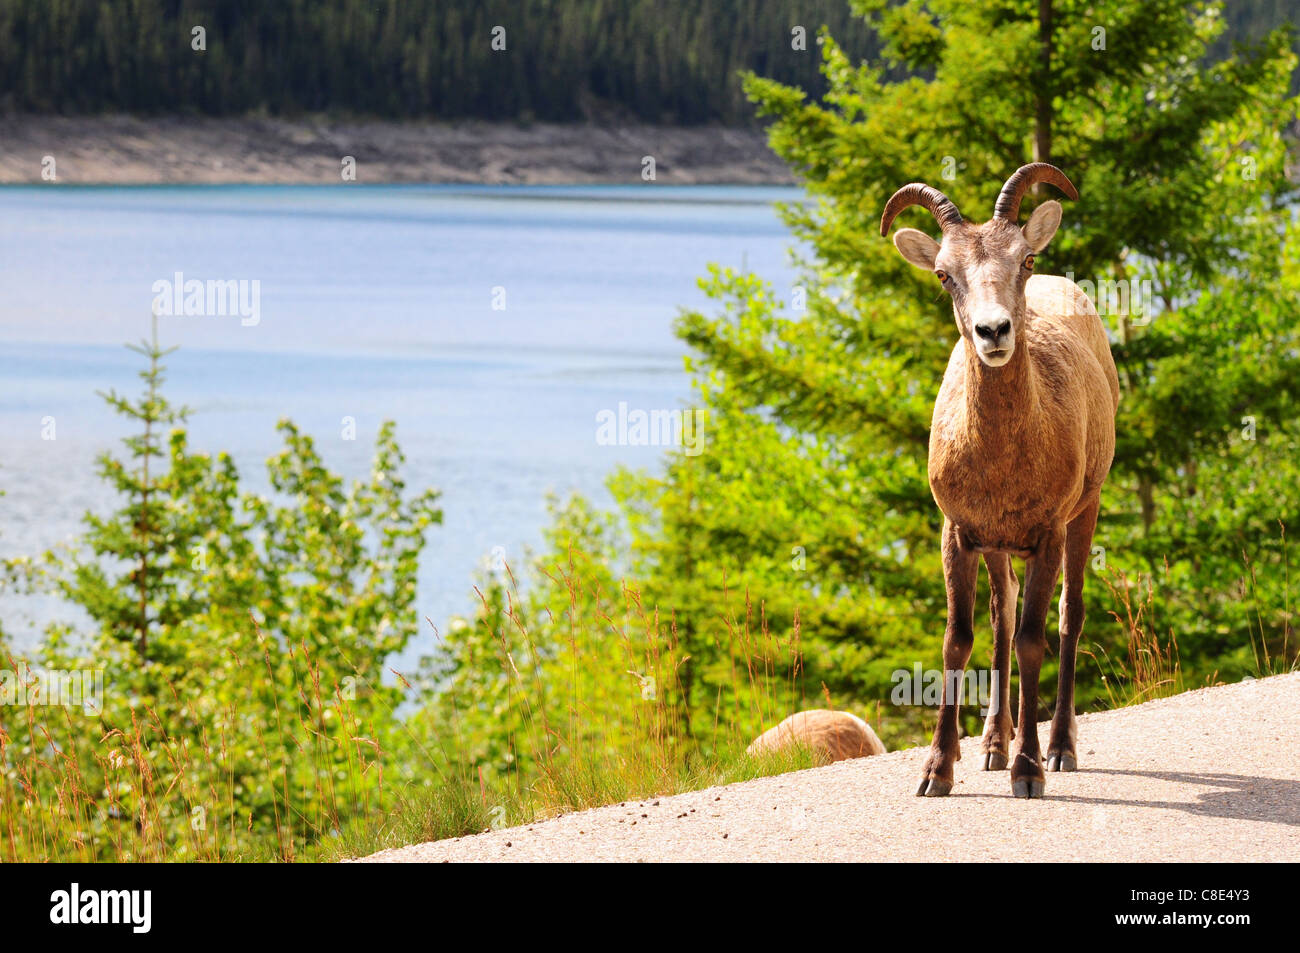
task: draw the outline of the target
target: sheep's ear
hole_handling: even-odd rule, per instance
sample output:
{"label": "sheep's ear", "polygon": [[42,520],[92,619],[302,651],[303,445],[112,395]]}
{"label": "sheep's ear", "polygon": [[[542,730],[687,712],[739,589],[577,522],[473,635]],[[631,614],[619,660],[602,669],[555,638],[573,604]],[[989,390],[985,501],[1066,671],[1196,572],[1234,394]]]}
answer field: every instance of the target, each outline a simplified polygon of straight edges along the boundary
{"label": "sheep's ear", "polygon": [[936,257],[940,249],[939,243],[923,232],[910,228],[904,228],[896,232],[893,239],[894,243],[901,254],[908,262],[919,268],[933,270]]}
{"label": "sheep's ear", "polygon": [[1056,200],[1048,200],[1035,209],[1030,218],[1022,230],[1022,234],[1034,253],[1041,252],[1049,243],[1058,229],[1062,216],[1062,206]]}

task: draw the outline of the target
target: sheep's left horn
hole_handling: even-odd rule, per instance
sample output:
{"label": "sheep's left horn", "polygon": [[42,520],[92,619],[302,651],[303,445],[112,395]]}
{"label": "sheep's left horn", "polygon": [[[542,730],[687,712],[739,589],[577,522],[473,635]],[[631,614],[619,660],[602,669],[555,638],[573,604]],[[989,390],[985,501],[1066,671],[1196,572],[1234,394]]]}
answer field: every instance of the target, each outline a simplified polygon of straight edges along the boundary
{"label": "sheep's left horn", "polygon": [[932,187],[922,183],[911,183],[900,188],[889,200],[883,212],[880,229],[881,236],[886,236],[890,226],[897,215],[904,209],[912,205],[920,205],[932,213],[944,231],[963,222],[963,217],[953,202],[943,193]]}
{"label": "sheep's left horn", "polygon": [[995,204],[994,217],[1017,222],[1021,200],[1030,187],[1039,182],[1046,182],[1057,187],[1073,201],[1079,198],[1078,191],[1065,174],[1058,168],[1048,163],[1037,162],[1023,165],[1006,181]]}

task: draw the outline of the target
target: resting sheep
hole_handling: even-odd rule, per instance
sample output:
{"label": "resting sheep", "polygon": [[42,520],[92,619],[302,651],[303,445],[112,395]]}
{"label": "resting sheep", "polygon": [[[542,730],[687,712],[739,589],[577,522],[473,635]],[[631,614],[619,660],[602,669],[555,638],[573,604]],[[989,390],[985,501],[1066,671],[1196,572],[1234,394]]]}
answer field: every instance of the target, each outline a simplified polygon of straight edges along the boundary
{"label": "resting sheep", "polygon": [[[1046,615],[1063,564],[1064,585],[1060,603],[1060,668],[1057,701],[1047,748],[1047,768],[1072,772],[1077,766],[1074,684],[1075,656],[1084,618],[1082,588],[1103,486],[1114,454],[1118,380],[1103,323],[1083,291],[1066,278],[1032,275],[1035,254],[1047,246],[1060,224],[1062,209],[1057,201],[1042,202],[1022,229],[1017,226],[1021,198],[1033,183],[1049,182],[1075,200],[1079,195],[1064,173],[1047,163],[1033,163],[1020,168],[1003,186],[992,219],[983,225],[967,222],[944,193],[918,182],[904,186],[888,201],[881,220],[882,237],[902,209],[917,204],[932,212],[943,232],[941,244],[915,229],[899,229],[893,241],[907,262],[933,272],[951,298],[960,338],[951,356],[934,409],[929,448],[929,480],[933,497],[944,516],[941,545],[947,595],[947,623],[943,647],[945,686],[937,727],[917,795],[942,796],[952,791],[954,762],[959,759],[957,687],[972,651],[975,592],[981,554],[990,576],[996,695],[990,706],[981,744],[985,771],[1006,768],[1011,738],[1017,739],[1011,766],[1012,791],[1016,797],[1042,797],[1045,781],[1037,729],[1039,674],[1046,645]],[[1020,681],[1018,733],[1013,731],[1009,710],[1009,657],[1013,634]],[[1018,628],[1014,622],[1019,584],[1010,561],[1014,555],[1026,559],[1025,600]]]}
{"label": "resting sheep", "polygon": [[797,742],[809,748],[820,762],[826,763],[884,753],[885,747],[868,724],[852,714],[845,712],[817,709],[795,713],[759,736],[747,749],[750,755],[775,751]]}

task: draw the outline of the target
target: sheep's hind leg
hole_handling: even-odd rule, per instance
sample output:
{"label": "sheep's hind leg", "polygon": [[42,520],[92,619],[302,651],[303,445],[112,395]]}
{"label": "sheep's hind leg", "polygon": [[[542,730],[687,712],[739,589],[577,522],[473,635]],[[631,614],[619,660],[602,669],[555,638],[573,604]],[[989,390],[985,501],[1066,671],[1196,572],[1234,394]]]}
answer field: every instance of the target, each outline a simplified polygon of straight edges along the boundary
{"label": "sheep's hind leg", "polygon": [[1059,574],[1064,546],[1064,527],[1052,529],[1041,542],[1036,553],[1027,559],[1025,595],[1023,610],[1014,642],[1019,675],[1019,720],[1015,751],[1011,766],[1012,791],[1015,797],[1034,798],[1043,796],[1045,784],[1037,727],[1039,677],[1046,646],[1046,617]]}
{"label": "sheep's hind leg", "polygon": [[993,674],[992,691],[981,744],[984,770],[1002,770],[1007,767],[1010,744],[1015,735],[1010,708],[1010,655],[1012,639],[1014,635],[1019,584],[1009,555],[1004,553],[985,553],[984,559],[990,578],[990,616],[995,639],[992,670]]}
{"label": "sheep's hind leg", "polygon": [[931,749],[917,795],[933,797],[948,795],[953,787],[953,764],[961,758],[958,737],[958,713],[963,673],[971,653],[973,642],[973,617],[979,558],[977,553],[962,546],[953,523],[945,519],[942,544],[948,611],[943,650],[944,672],[942,701]]}
{"label": "sheep's hind leg", "polygon": [[1077,769],[1076,737],[1077,733],[1074,711],[1074,694],[1076,653],[1084,622],[1083,583],[1098,515],[1098,503],[1094,503],[1069,523],[1067,530],[1064,564],[1064,580],[1059,608],[1060,628],[1060,658],[1057,700],[1051,726],[1047,751],[1047,770],[1052,771],[1073,771]]}

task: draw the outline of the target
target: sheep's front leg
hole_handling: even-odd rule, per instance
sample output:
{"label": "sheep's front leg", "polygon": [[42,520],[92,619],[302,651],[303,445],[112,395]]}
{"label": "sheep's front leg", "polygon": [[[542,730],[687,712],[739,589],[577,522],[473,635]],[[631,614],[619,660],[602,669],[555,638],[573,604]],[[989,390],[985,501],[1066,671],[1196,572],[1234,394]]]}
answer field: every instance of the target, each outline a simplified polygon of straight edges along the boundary
{"label": "sheep's front leg", "polygon": [[1064,546],[1064,527],[1053,527],[1041,542],[1035,553],[1027,559],[1025,595],[1020,624],[1015,637],[1015,648],[1019,677],[1019,716],[1016,751],[1011,768],[1012,792],[1017,797],[1034,798],[1043,796],[1045,781],[1037,729],[1039,677],[1046,646],[1046,618],[1059,575]]}
{"label": "sheep's front leg", "polygon": [[961,758],[958,737],[958,709],[964,671],[972,650],[975,591],[978,572],[978,553],[961,545],[955,526],[945,518],[942,541],[942,549],[947,595],[947,622],[943,646],[944,676],[942,700],[931,750],[917,794],[921,796],[943,796],[949,794],[953,785],[953,764]]}

